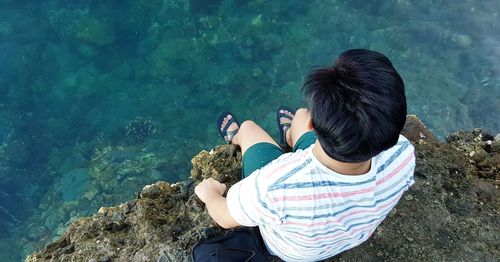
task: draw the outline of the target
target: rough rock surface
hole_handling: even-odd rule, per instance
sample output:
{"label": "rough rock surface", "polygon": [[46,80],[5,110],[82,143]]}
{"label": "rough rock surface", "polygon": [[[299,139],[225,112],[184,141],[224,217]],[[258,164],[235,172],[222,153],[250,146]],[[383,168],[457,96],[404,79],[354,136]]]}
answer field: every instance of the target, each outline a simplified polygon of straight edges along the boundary
{"label": "rough rock surface", "polygon": [[[404,131],[416,146],[417,164],[414,186],[405,194],[399,203],[368,241],[329,260],[332,261],[399,261],[403,260],[434,261],[496,261],[500,256],[500,231],[499,206],[500,154],[497,146],[500,141],[478,129],[471,132],[456,132],[447,137],[447,143],[439,143],[416,117],[409,117]],[[191,247],[202,239],[221,234],[223,230],[214,225],[203,205],[193,194],[194,183],[206,177],[212,177],[228,184],[234,183],[241,172],[241,154],[234,146],[226,145],[217,147],[210,152],[202,151],[192,159],[191,180],[171,185],[165,182],[159,182],[145,187],[136,199],[115,207],[103,208],[94,216],[75,221],[60,239],[28,257],[25,261],[188,261]]]}

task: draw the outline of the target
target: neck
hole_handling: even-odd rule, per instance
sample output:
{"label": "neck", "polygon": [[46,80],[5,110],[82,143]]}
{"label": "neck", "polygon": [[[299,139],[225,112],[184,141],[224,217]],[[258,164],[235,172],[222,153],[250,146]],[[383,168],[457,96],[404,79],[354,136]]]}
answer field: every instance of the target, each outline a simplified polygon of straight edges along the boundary
{"label": "neck", "polygon": [[320,144],[318,139],[313,147],[312,151],[314,155],[318,160],[321,163],[331,170],[340,174],[347,175],[361,175],[366,173],[370,170],[371,164],[371,160],[366,161],[358,163],[350,163],[338,161],[329,157],[323,149]]}

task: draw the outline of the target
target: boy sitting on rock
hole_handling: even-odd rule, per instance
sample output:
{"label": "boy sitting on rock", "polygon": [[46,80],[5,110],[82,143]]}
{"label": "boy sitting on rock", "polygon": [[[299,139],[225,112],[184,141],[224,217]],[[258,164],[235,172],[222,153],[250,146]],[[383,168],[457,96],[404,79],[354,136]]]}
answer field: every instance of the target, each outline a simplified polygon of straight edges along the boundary
{"label": "boy sitting on rock", "polygon": [[406,138],[400,135],[406,116],[406,101],[403,81],[387,57],[379,53],[361,49],[353,49],[341,54],[333,66],[316,69],[308,76],[304,86],[305,94],[309,101],[309,109],[294,110],[286,107],[278,108],[277,115],[282,145],[291,147],[292,152],[287,153],[262,129],[254,122],[247,120],[240,125],[232,113],[222,113],[218,122],[220,133],[227,142],[240,146],[243,154],[243,179],[228,190],[227,197],[222,197],[227,187],[213,179],[206,179],[196,187],[195,192],[206,205],[209,213],[216,223],[225,228],[258,226],[268,251],[286,261],[307,261],[322,260],[354,247],[367,240],[413,182],[413,174],[415,166],[414,148]]}

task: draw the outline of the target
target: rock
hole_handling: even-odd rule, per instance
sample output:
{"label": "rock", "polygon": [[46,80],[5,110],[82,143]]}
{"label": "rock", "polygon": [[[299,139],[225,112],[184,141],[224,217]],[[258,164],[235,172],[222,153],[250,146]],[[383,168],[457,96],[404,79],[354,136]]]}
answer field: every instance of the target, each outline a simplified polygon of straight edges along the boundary
{"label": "rock", "polygon": [[106,24],[95,18],[91,16],[83,16],[77,25],[75,37],[89,43],[95,44],[101,46],[108,45],[114,42],[114,37],[112,34],[111,29],[107,28]]}
{"label": "rock", "polygon": [[484,181],[477,181],[476,188],[479,199],[483,201],[491,201],[497,199],[498,199],[500,193],[498,189],[496,189],[494,185],[491,183]]}
{"label": "rock", "polygon": [[81,198],[84,193],[89,182],[90,177],[88,173],[88,168],[77,168],[71,170],[67,173],[63,174],[58,185],[56,187],[62,194],[64,201],[71,201],[76,200]]}
{"label": "rock", "polygon": [[77,48],[81,55],[82,55],[88,58],[92,58],[96,56],[98,54],[96,49],[89,45],[85,44],[81,44],[80,46],[79,44]]}
{"label": "rock", "polygon": [[407,195],[403,198],[408,201],[410,201],[414,199],[414,197],[410,194]]}
{"label": "rock", "polygon": [[0,22],[0,36],[2,36],[10,34],[13,32],[13,25],[11,23],[7,22]]}
{"label": "rock", "polygon": [[39,225],[31,224],[29,228],[29,232],[27,236],[28,239],[33,240],[39,239],[43,239],[49,236],[50,236],[51,233],[49,229],[43,225]]}
{"label": "rock", "polygon": [[84,214],[86,214],[85,212],[89,209],[90,205],[90,202],[88,198],[84,197],[79,200],[78,205],[77,207],[79,211],[84,212]]}
{"label": "rock", "polygon": [[235,51],[234,50],[236,56],[242,59],[247,61],[251,61],[253,58],[253,50],[250,48],[242,46],[238,46]]}
{"label": "rock", "polygon": [[489,178],[494,178],[495,174],[493,171],[489,170],[487,171],[478,171],[477,175],[482,178],[488,179]]}
{"label": "rock", "polygon": [[470,47],[471,46],[473,42],[471,37],[469,35],[463,34],[457,34],[453,36],[452,36],[451,40],[458,46],[464,48]]}
{"label": "rock", "polygon": [[478,163],[484,160],[485,158],[488,154],[483,148],[480,147],[475,150],[476,151],[471,151],[469,154],[473,161],[478,162]]}
{"label": "rock", "polygon": [[262,42],[262,46],[264,50],[269,51],[276,51],[282,49],[284,46],[284,42],[282,38],[278,35],[274,34],[268,34],[260,37],[260,41]]}
{"label": "rock", "polygon": [[[377,229],[369,240],[326,261],[400,261],[406,259],[421,261],[447,260],[454,261],[472,261],[493,260],[500,256],[500,251],[495,244],[500,234],[500,226],[498,204],[500,200],[498,185],[498,167],[500,156],[498,152],[488,152],[481,148],[481,140],[477,141],[477,137],[485,137],[482,132],[457,132],[449,136],[448,142],[440,143],[426,130],[417,118],[406,123],[405,134],[418,134],[409,136],[416,149],[415,184],[411,187],[397,206]],[[188,261],[191,248],[201,240],[221,234],[225,231],[213,223],[204,206],[193,193],[193,182],[198,182],[210,176],[229,185],[239,180],[241,173],[241,152],[231,144],[215,147],[212,151],[202,151],[192,159],[191,181],[174,184],[159,182],[144,187],[138,198],[116,207],[101,208],[96,215],[75,221],[58,240],[29,256],[26,261],[90,261]],[[479,178],[479,172],[494,172],[497,180]],[[479,164],[471,159],[486,152]]]}
{"label": "rock", "polygon": [[154,199],[158,197],[162,192],[160,187],[156,185],[146,185],[143,189],[139,196],[142,198],[147,198]]}
{"label": "rock", "polygon": [[17,168],[24,168],[28,166],[32,163],[30,148],[25,141],[16,139],[2,143],[2,150],[0,153],[0,159],[4,160],[10,166]]}
{"label": "rock", "polygon": [[495,153],[500,153],[500,140],[494,140],[496,141],[492,141],[490,147],[491,145],[491,151]]}
{"label": "rock", "polygon": [[153,121],[150,119],[142,117],[137,117],[127,124],[125,128],[125,136],[128,141],[133,144],[138,144],[143,143],[149,138],[156,133],[156,127]]}
{"label": "rock", "polygon": [[99,46],[109,45],[114,42],[114,35],[112,29],[108,27],[108,25],[97,18],[81,10],[75,9],[68,10],[66,9],[60,9],[50,15],[49,22],[52,27],[62,39],[67,39],[81,41]]}
{"label": "rock", "polygon": [[124,212],[125,214],[129,214],[132,210],[132,209],[135,205],[135,201],[129,201],[125,203],[124,206]]}
{"label": "rock", "polygon": [[193,68],[192,62],[200,58],[196,55],[198,54],[197,45],[195,42],[181,38],[167,38],[158,45],[148,58],[149,68],[150,66],[149,73],[157,77],[166,77],[164,76],[184,78],[191,77],[190,72]]}
{"label": "rock", "polygon": [[430,143],[438,143],[439,141],[438,140],[425,126],[415,115],[408,115],[406,119],[406,122],[404,127],[401,133],[410,140],[413,141],[424,141]]}
{"label": "rock", "polygon": [[190,11],[194,14],[210,14],[216,10],[221,4],[224,1],[220,0],[209,0],[205,1],[189,0],[189,7]]}
{"label": "rock", "polygon": [[124,215],[120,212],[115,212],[113,215],[112,219],[115,223],[119,223],[120,224],[124,222]]}
{"label": "rock", "polygon": [[235,183],[241,176],[241,152],[234,146],[217,146],[211,152],[203,151],[201,152],[191,160],[192,165],[193,167],[191,171],[191,177],[196,180],[202,180],[205,178],[211,177],[222,182],[228,182]]}

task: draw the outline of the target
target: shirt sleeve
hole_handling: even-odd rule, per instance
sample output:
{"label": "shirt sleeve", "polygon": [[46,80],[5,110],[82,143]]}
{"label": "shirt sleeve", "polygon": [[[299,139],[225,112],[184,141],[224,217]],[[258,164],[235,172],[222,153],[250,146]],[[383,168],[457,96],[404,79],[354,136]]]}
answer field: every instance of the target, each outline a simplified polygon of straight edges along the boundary
{"label": "shirt sleeve", "polygon": [[227,194],[227,203],[229,212],[236,222],[244,226],[273,225],[282,224],[282,217],[273,205],[267,187],[265,179],[265,173],[262,169],[254,172],[250,175],[237,183],[230,188]]}

